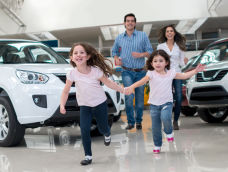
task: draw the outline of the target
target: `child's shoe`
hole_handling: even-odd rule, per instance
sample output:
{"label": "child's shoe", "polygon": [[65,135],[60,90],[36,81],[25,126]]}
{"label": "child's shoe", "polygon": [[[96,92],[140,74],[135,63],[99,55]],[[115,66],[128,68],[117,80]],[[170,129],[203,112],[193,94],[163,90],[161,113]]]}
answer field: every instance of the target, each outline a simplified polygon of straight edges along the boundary
{"label": "child's shoe", "polygon": [[104,144],[105,146],[109,146],[111,142],[111,135],[107,136],[104,136]]}
{"label": "child's shoe", "polygon": [[168,143],[169,142],[173,142],[174,140],[174,138],[172,136],[171,138],[167,138]]}
{"label": "child's shoe", "polygon": [[174,140],[173,133],[169,134],[167,134],[167,141],[169,142],[173,142]]}
{"label": "child's shoe", "polygon": [[80,164],[84,166],[87,165],[91,164],[92,162],[92,156],[85,156],[85,159],[80,162]]}
{"label": "child's shoe", "polygon": [[155,147],[153,150],[154,155],[155,154],[159,154],[161,149],[160,147]]}

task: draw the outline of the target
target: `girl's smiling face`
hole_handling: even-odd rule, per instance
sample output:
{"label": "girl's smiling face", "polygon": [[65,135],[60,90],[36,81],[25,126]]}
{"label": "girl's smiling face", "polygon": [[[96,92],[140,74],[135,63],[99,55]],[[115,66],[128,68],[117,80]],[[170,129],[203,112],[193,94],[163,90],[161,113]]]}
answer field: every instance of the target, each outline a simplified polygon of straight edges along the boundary
{"label": "girl's smiling face", "polygon": [[76,65],[77,66],[83,65],[87,65],[87,60],[88,60],[90,56],[88,55],[87,54],[84,48],[85,47],[80,46],[82,45],[78,45],[74,47],[73,53],[71,57],[71,59]]}
{"label": "girl's smiling face", "polygon": [[151,64],[156,72],[161,73],[165,72],[165,69],[168,63],[169,62],[166,62],[165,58],[159,55],[158,55],[154,56],[154,57]]}

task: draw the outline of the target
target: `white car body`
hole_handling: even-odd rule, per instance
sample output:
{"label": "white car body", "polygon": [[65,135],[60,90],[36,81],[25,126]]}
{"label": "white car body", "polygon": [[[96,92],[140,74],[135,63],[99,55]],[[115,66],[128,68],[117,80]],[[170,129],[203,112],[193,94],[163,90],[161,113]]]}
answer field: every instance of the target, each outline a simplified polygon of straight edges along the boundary
{"label": "white car body", "polygon": [[[65,106],[67,111],[65,115],[60,114],[59,109],[61,95],[65,84],[67,72],[71,70],[72,66],[63,58],[57,55],[55,51],[43,44],[38,42],[26,40],[0,40],[0,88],[0,146],[11,146],[19,144],[24,136],[25,128],[34,128],[40,126],[62,126],[74,124],[79,124],[80,118],[79,107],[77,104],[75,96],[77,91],[73,83]],[[109,125],[112,125],[113,114],[119,112],[120,100],[120,93],[116,91],[104,86],[104,90],[107,97],[107,101],[109,117]],[[91,130],[97,133],[96,121],[93,119]]]}

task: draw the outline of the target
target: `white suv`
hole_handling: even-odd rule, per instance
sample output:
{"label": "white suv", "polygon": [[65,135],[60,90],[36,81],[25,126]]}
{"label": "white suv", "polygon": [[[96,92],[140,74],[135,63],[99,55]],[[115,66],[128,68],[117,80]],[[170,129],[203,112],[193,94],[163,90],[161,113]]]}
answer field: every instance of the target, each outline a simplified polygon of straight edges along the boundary
{"label": "white suv", "polygon": [[[79,124],[79,108],[76,101],[75,95],[76,90],[74,85],[72,85],[66,105],[67,114],[63,115],[59,113],[59,106],[61,94],[65,84],[66,78],[66,73],[73,68],[65,61],[65,59],[56,54],[57,53],[44,44],[38,42],[26,40],[0,40],[0,109],[0,146],[13,146],[19,144],[22,139],[23,139],[26,128],[33,128],[41,126],[63,126],[71,124]],[[120,94],[111,89],[106,89],[105,91],[107,98],[109,117],[109,125],[112,126],[113,113],[117,113],[116,102],[120,102]],[[98,131],[96,127],[96,121],[94,120],[91,128],[95,133]]]}
{"label": "white suv", "polygon": [[190,105],[198,107],[198,113],[201,119],[209,123],[221,122],[227,118],[228,114],[228,39],[223,39],[212,43],[205,49],[198,59],[198,63],[207,64],[206,70],[197,74],[188,81],[187,86],[187,96]]}

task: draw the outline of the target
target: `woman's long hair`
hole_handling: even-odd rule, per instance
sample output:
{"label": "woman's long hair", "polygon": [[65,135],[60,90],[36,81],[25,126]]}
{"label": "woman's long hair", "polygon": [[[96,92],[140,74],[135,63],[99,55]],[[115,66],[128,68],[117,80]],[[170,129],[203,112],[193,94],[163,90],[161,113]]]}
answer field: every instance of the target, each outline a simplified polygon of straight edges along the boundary
{"label": "woman's long hair", "polygon": [[158,42],[161,43],[167,42],[166,34],[166,30],[169,26],[170,27],[173,29],[175,34],[174,38],[174,42],[176,42],[176,43],[182,51],[185,51],[186,49],[186,40],[184,36],[176,30],[173,24],[169,25],[168,25],[160,29],[159,33],[159,37]]}
{"label": "woman's long hair", "polygon": [[[89,66],[93,66],[98,67],[103,71],[105,76],[108,76],[112,74],[113,73],[113,69],[110,67],[113,66],[112,61],[106,58],[101,54],[94,48],[90,45],[86,43],[74,43],[70,51],[70,56],[73,56],[73,51],[75,47],[80,45],[81,46],[84,48],[88,56],[89,54],[90,56],[90,57],[87,61],[87,65]],[[76,64],[71,60],[70,59],[70,64],[74,67],[76,67]],[[108,63],[105,62],[107,61]],[[111,64],[108,64],[109,63]]]}

